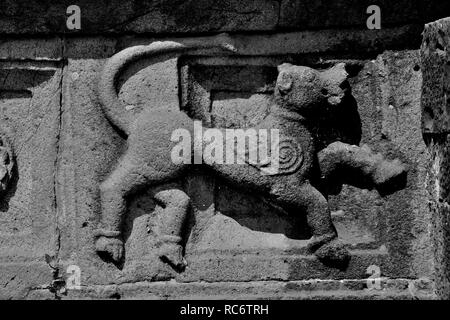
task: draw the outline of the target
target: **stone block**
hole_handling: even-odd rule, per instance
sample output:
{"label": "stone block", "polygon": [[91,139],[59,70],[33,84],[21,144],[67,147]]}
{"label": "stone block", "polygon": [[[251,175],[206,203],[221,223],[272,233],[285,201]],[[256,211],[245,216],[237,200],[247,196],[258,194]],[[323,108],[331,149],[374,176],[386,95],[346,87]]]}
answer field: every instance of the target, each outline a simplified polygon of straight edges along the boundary
{"label": "stone block", "polygon": [[449,111],[450,107],[448,97],[450,90],[450,69],[449,65],[450,27],[450,19],[443,19],[426,25],[423,36],[424,37],[421,49],[422,65],[424,72],[424,78],[422,90],[422,129],[424,133],[448,133],[450,128],[449,119]]}
{"label": "stone block", "polygon": [[[59,250],[57,220],[56,187],[59,182],[55,179],[58,159],[58,150],[60,123],[62,65],[56,62],[17,62],[1,61],[0,66],[0,76],[2,87],[0,94],[0,123],[3,147],[8,139],[10,146],[7,162],[12,161],[14,165],[11,172],[11,176],[1,197],[0,222],[0,274],[2,274],[2,291],[0,295],[4,298],[18,298],[26,296],[31,287],[51,283],[53,279],[51,269],[45,262],[45,255],[54,256]],[[2,184],[4,178],[2,173]]]}
{"label": "stone block", "polygon": [[424,36],[421,51],[421,60],[423,71],[423,80],[421,106],[422,114],[422,128],[424,139],[427,144],[430,159],[427,166],[426,187],[428,194],[428,203],[432,216],[432,224],[434,261],[436,282],[436,291],[439,298],[449,299],[450,278],[449,269],[449,260],[450,254],[449,249],[448,208],[450,195],[449,170],[449,142],[448,138],[449,122],[449,102],[448,98],[450,78],[449,57],[449,47],[450,19],[446,18],[430,23],[425,26]]}
{"label": "stone block", "polygon": [[[65,26],[67,1],[4,1],[0,4],[0,34],[5,36],[0,45],[0,222],[0,298],[47,299],[188,299],[225,298],[246,299],[430,299],[448,297],[449,278],[448,247],[448,84],[448,18],[426,25],[422,47],[418,47],[424,22],[447,14],[448,5],[439,1],[396,2],[381,1],[382,30],[365,29],[367,1],[222,1],[113,1],[107,4],[80,0],[82,30],[68,32]],[[203,130],[217,129],[281,130],[283,143],[294,143],[297,163],[281,172],[261,174],[266,164],[179,164],[170,157],[174,130],[183,129],[192,134],[193,120],[202,121]],[[366,279],[378,269],[382,290],[371,288]],[[79,270],[79,289],[69,288],[70,268]],[[293,149],[281,153],[283,162]]]}

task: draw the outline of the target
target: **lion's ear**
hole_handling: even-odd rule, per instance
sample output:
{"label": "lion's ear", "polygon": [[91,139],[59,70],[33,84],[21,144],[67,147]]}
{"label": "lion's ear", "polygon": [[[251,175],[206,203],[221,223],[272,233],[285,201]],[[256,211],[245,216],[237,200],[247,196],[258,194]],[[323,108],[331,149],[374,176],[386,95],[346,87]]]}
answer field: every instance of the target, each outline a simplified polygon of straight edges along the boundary
{"label": "lion's ear", "polygon": [[278,72],[282,72],[282,71],[287,69],[293,66],[292,64],[288,63],[284,63],[280,65],[278,65],[277,70],[278,68]]}

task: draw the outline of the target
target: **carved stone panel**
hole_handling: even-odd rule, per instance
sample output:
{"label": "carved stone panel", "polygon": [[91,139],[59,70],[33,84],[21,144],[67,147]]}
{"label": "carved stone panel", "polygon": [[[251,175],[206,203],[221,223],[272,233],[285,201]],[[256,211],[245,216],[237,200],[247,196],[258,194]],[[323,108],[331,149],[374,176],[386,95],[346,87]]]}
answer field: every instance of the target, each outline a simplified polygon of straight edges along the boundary
{"label": "carved stone panel", "polygon": [[[422,47],[420,43],[423,22],[444,15],[447,4],[438,10],[433,1],[420,1],[416,6],[401,0],[392,11],[384,10],[390,3],[383,1],[383,29],[370,31],[365,25],[366,6],[370,1],[336,1],[323,11],[324,1],[224,1],[179,1],[116,1],[106,4],[80,0],[84,22],[81,31],[65,31],[65,4],[31,1],[22,7],[21,1],[0,3],[0,8],[0,73],[0,298],[40,299],[131,298],[169,299],[178,298],[316,299],[321,298],[408,299],[446,298],[449,286],[448,239],[448,44],[448,18],[426,25]],[[39,14],[52,19],[46,24]]]}
{"label": "carved stone panel", "polygon": [[[262,124],[280,105],[280,72],[293,72],[292,77],[301,76],[298,70],[310,70],[325,79],[341,72],[342,100],[325,108],[329,113],[312,119],[309,131],[315,150],[310,170],[321,170],[323,174],[313,171],[308,179],[320,195],[327,197],[332,227],[338,235],[312,245],[313,233],[307,218],[307,210],[300,201],[298,214],[268,193],[251,189],[239,181],[222,177],[222,173],[192,164],[183,175],[152,184],[145,183],[135,190],[132,186],[124,201],[119,225],[106,221],[105,208],[118,199],[116,194],[105,204],[102,199],[113,186],[123,187],[125,183],[110,178],[127,162],[127,152],[133,147],[131,127],[108,117],[101,90],[106,90],[102,77],[110,77],[120,62],[113,60],[119,49],[114,41],[104,42],[102,50],[92,53],[95,43],[81,38],[67,45],[68,63],[64,68],[63,89],[63,106],[58,166],[58,228],[60,232],[59,262],[62,270],[75,264],[82,270],[81,279],[88,291],[68,293],[85,294],[95,286],[141,282],[145,286],[172,279],[178,282],[242,282],[268,280],[303,281],[310,279],[338,280],[353,279],[364,285],[369,266],[378,266],[385,278],[396,279],[411,278],[420,280],[427,293],[431,286],[427,279],[432,275],[428,262],[431,257],[424,192],[420,185],[424,175],[425,156],[420,134],[404,122],[420,124],[419,102],[421,77],[417,51],[387,52],[370,61],[357,56],[350,58],[337,55],[321,60],[280,50],[277,55],[264,56],[264,51],[248,54],[239,40],[231,39],[238,52],[196,51],[178,58],[169,57],[137,59],[120,70],[114,88],[121,114],[133,114],[138,119],[166,114],[162,117],[166,127],[181,114],[191,121],[202,120],[204,127],[231,128],[251,128]],[[153,131],[152,125],[143,125],[149,133],[138,149],[155,155],[155,144],[146,141],[150,138],[164,146],[170,146],[170,136],[164,136],[162,127]],[[133,54],[136,45],[155,43],[150,39],[123,43],[121,47]],[[322,95],[339,97],[340,93],[330,85]],[[402,288],[401,280],[393,280],[391,287]],[[176,43],[191,43],[185,38]]]}
{"label": "carved stone panel", "polygon": [[60,123],[61,89],[62,70],[59,62],[23,62],[10,60],[0,62],[0,105],[1,159],[0,169],[1,173],[0,224],[0,276],[2,297],[12,297],[16,295],[26,295],[31,287],[51,284],[53,277],[48,266],[43,258],[46,255],[54,255],[58,249],[56,214],[56,169]]}

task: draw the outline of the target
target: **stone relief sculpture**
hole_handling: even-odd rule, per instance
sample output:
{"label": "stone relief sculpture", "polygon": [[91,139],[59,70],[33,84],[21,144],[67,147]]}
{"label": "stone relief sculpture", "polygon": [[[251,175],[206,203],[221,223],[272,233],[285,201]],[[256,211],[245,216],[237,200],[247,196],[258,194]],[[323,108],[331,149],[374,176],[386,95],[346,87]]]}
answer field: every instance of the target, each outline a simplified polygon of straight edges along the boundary
{"label": "stone relief sculpture", "polygon": [[[337,172],[349,169],[361,176],[368,178],[374,186],[386,185],[406,173],[406,167],[398,160],[386,160],[381,154],[375,154],[367,147],[361,147],[340,142],[333,142],[317,153],[315,139],[311,129],[311,122],[331,108],[338,108],[349,91],[348,75],[342,62],[326,70],[320,70],[284,63],[279,66],[274,95],[274,103],[269,114],[255,129],[278,129],[280,136],[280,159],[292,156],[283,152],[294,152],[296,159],[295,165],[281,166],[279,171],[269,174],[262,174],[262,166],[247,164],[202,164],[213,170],[215,174],[238,188],[244,188],[265,196],[269,201],[293,214],[306,214],[307,222],[312,234],[307,248],[321,258],[341,261],[348,258],[348,252],[338,240],[336,230],[332,222],[326,197],[311,183],[319,172],[324,182]],[[182,43],[169,41],[128,48],[113,56],[106,64],[101,76],[99,92],[103,109],[108,119],[128,137],[128,148],[111,174],[100,186],[102,213],[96,235],[96,250],[107,254],[118,263],[123,257],[124,246],[121,236],[121,228],[123,217],[127,210],[127,198],[139,190],[179,179],[189,168],[190,164],[174,163],[171,159],[171,151],[174,146],[171,137],[173,131],[182,128],[193,132],[193,120],[177,106],[166,106],[162,100],[160,106],[150,106],[138,113],[128,110],[119,101],[116,90],[116,83],[119,75],[131,63],[139,59],[153,57],[157,58],[172,57],[196,50],[223,50],[230,53],[236,53],[231,40],[225,34],[216,37],[186,40]],[[159,256],[176,268],[181,269],[186,265],[183,255],[181,232],[186,218],[190,200],[186,193],[176,188],[155,193],[155,200],[165,208],[164,225]],[[282,149],[287,143],[290,148]]]}

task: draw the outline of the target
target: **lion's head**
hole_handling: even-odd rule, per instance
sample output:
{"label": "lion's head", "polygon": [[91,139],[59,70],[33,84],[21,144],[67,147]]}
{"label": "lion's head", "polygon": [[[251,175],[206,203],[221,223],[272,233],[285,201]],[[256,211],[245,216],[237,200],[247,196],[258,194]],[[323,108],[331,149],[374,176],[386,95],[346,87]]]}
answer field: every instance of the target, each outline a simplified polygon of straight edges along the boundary
{"label": "lion's head", "polygon": [[303,115],[307,116],[321,110],[321,107],[339,105],[346,94],[349,87],[347,79],[348,75],[345,69],[345,63],[340,63],[326,70],[320,71],[304,66],[297,66],[287,63],[278,66],[279,75],[276,82],[275,94],[277,101],[282,107],[298,112]]}

